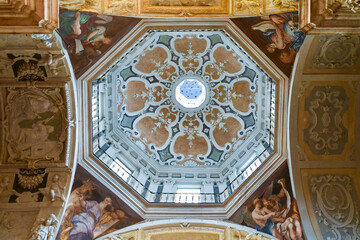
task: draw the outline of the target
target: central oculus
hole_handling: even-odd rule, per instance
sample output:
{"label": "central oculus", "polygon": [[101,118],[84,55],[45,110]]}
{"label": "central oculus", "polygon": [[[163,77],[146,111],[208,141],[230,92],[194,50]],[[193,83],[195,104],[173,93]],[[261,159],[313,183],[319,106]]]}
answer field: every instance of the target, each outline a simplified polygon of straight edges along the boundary
{"label": "central oculus", "polygon": [[210,90],[208,82],[209,81],[195,75],[193,76],[183,76],[176,80],[171,87],[171,100],[181,111],[186,112],[195,112],[200,110],[204,108],[208,104],[210,97]]}
{"label": "central oculus", "polygon": [[180,103],[183,107],[188,108],[196,108],[198,107],[205,101],[206,97],[206,90],[204,85],[200,81],[196,79],[189,78],[183,80],[176,86],[175,91],[175,97],[178,103]]}

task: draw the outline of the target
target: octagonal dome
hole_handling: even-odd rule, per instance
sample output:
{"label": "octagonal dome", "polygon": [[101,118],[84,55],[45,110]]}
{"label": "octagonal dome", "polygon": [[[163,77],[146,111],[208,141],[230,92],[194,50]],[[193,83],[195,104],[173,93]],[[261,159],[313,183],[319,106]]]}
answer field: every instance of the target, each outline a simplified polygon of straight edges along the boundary
{"label": "octagonal dome", "polygon": [[247,176],[265,160],[273,150],[274,139],[275,83],[264,71],[231,37],[227,32],[221,29],[183,29],[179,30],[149,30],[111,65],[93,84],[93,152],[99,159],[104,153],[112,160],[102,161],[113,169],[123,169],[121,175],[131,175],[138,181],[142,172],[150,171],[154,178],[160,179],[176,177],[178,185],[196,185],[205,178],[212,181],[216,186],[216,181],[228,179],[230,174],[240,177],[248,170]]}

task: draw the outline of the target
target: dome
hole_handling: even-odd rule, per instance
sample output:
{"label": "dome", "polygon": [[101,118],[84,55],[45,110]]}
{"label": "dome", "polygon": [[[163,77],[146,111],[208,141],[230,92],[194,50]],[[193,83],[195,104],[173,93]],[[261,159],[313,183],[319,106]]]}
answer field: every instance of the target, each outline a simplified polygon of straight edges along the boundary
{"label": "dome", "polygon": [[[201,182],[205,180],[212,184],[211,192],[218,191],[221,196],[216,200],[212,198],[212,202],[220,202],[226,199],[234,189],[219,192],[219,182],[233,182],[245,179],[272,154],[274,145],[276,83],[232,37],[225,29],[191,29],[150,29],[135,41],[129,49],[118,56],[100,76],[92,82],[92,123],[93,127],[92,138],[93,154],[121,176],[126,176],[125,181],[138,181],[142,174],[146,176],[138,192],[142,194],[147,183],[155,179],[160,182],[166,179],[176,179],[176,184],[167,189],[174,199],[177,191],[187,189],[202,202],[206,201],[199,195],[208,194]],[[190,189],[200,189],[198,194]],[[159,189],[155,189],[154,195],[159,193]],[[153,202],[160,200],[153,197]]]}

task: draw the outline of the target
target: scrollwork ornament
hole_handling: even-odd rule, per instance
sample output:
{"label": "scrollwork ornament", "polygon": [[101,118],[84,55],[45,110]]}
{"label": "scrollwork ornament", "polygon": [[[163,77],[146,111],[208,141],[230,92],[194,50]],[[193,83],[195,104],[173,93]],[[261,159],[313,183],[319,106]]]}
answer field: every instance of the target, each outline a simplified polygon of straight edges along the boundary
{"label": "scrollwork ornament", "polygon": [[359,44],[359,37],[357,36],[336,35],[330,37],[326,36],[320,37],[317,52],[314,57],[313,66],[317,68],[328,69],[346,69],[354,66],[359,58],[358,48]]}
{"label": "scrollwork ornament", "polygon": [[46,47],[51,48],[53,44],[56,40],[56,39],[53,34],[32,34],[31,37],[33,39],[44,44]]}
{"label": "scrollwork ornament", "polygon": [[343,88],[336,86],[315,86],[306,100],[305,107],[311,116],[311,122],[308,128],[304,130],[304,136],[310,149],[314,154],[323,155],[338,154],[342,153],[348,137],[348,131],[343,124],[342,118],[348,107],[348,102],[349,100]]}
{"label": "scrollwork ornament", "polygon": [[[359,208],[352,195],[353,189],[351,178],[345,175],[323,175],[321,176],[314,176],[311,178],[309,183],[315,200],[314,205],[314,212],[316,213],[320,228],[325,239],[327,235],[330,239],[360,239],[359,222]],[[324,230],[325,228],[329,230]]]}

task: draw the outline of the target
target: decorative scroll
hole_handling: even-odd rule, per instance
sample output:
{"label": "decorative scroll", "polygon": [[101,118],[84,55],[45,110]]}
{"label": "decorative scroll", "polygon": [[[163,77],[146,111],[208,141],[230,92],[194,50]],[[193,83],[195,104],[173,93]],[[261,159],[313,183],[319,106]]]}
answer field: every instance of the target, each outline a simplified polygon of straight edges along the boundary
{"label": "decorative scroll", "polygon": [[310,113],[311,119],[310,126],[304,130],[304,137],[305,141],[312,152],[317,155],[322,155],[341,154],[348,139],[348,130],[342,125],[342,117],[348,106],[348,98],[343,87],[337,86],[315,86],[312,90],[310,94],[305,101],[305,109]]}
{"label": "decorative scroll", "polygon": [[343,175],[322,175],[320,176],[313,176],[309,181],[312,193],[311,198],[315,214],[318,221],[320,229],[324,239],[360,239],[359,212],[359,204],[357,203],[356,196],[352,182],[352,180],[349,176]]}
{"label": "decorative scroll", "polygon": [[318,45],[314,55],[313,61],[313,65],[315,68],[328,69],[348,69],[355,66],[354,65],[358,62],[360,54],[360,46],[359,48],[360,38],[356,35],[350,36],[338,35],[333,36],[324,36],[320,37]]}

